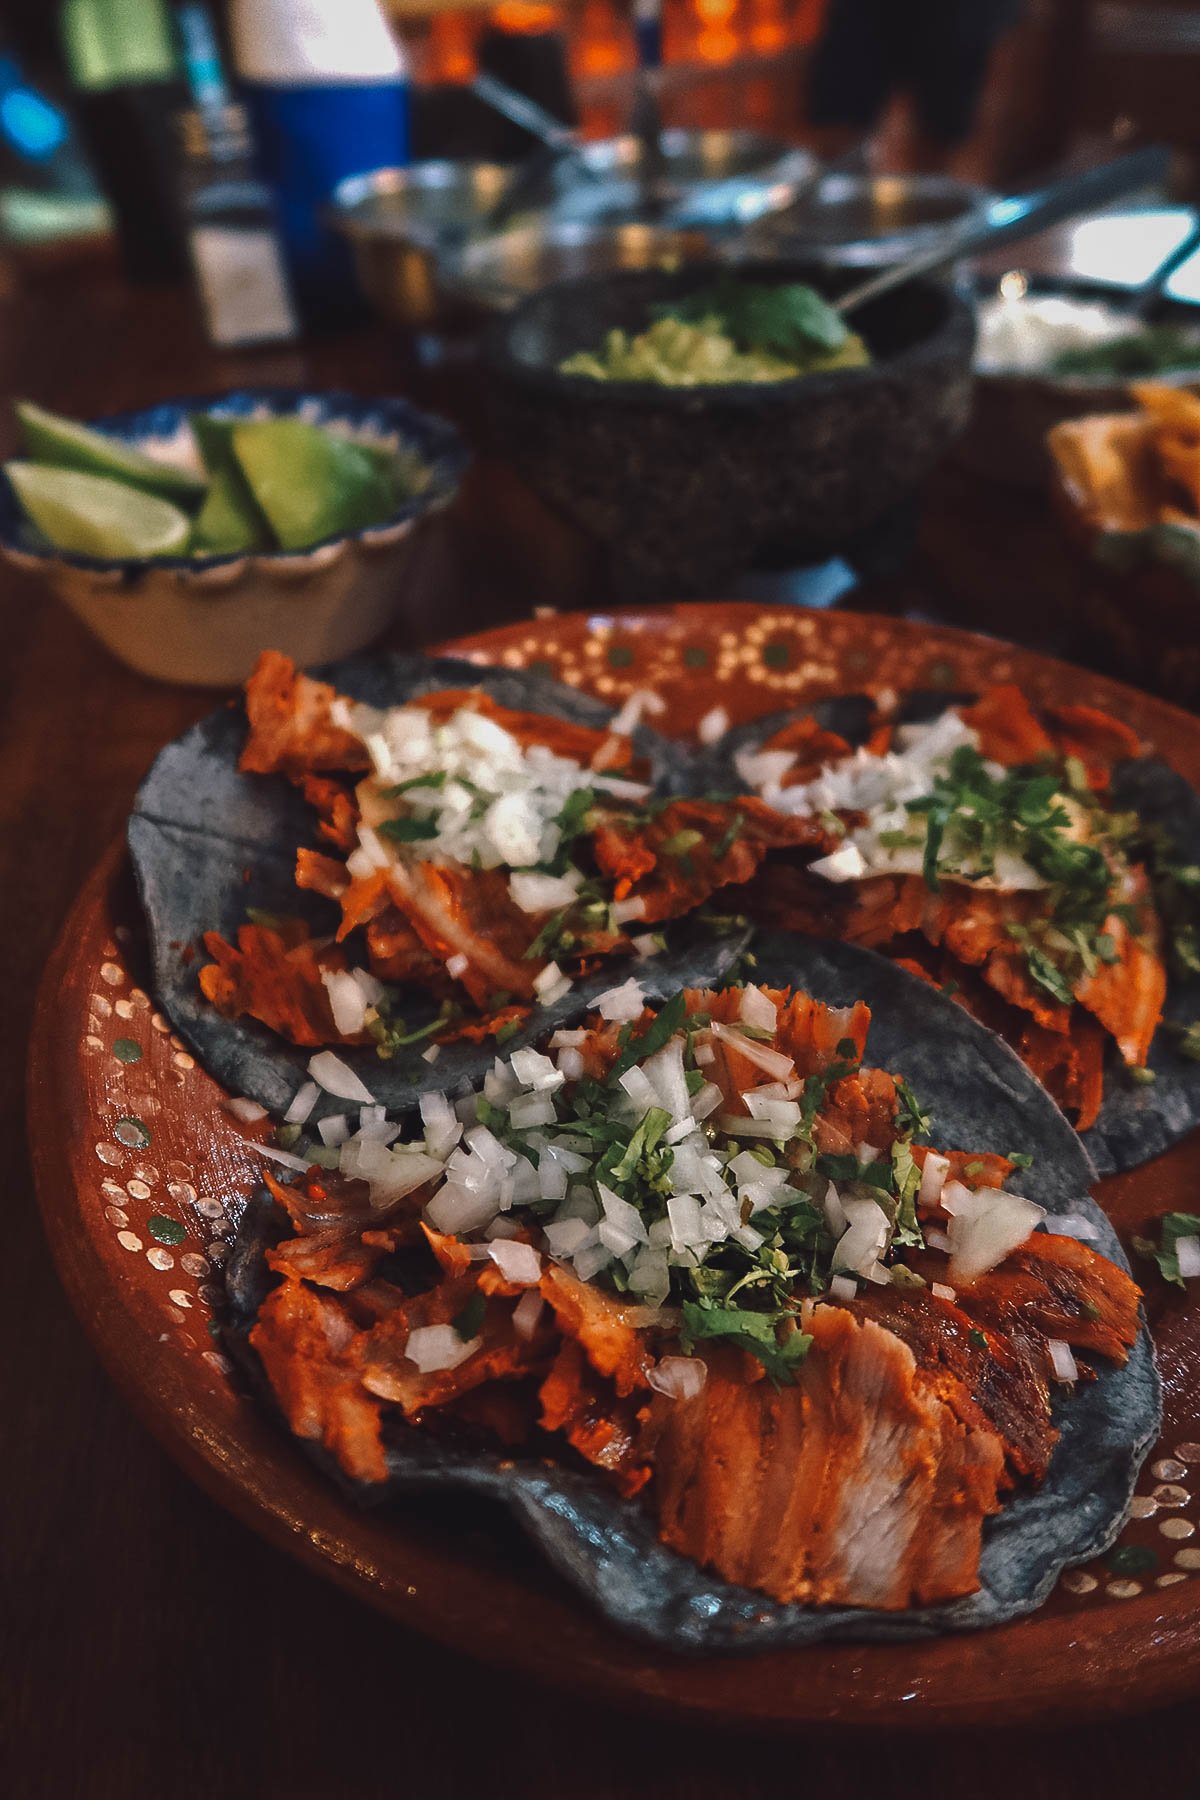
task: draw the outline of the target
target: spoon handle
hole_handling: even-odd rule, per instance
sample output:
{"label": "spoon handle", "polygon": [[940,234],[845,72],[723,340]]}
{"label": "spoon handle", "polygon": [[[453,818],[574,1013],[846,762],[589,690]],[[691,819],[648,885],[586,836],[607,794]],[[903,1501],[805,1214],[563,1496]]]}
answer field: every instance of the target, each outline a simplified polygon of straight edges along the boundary
{"label": "spoon handle", "polygon": [[1147,319],[1151,317],[1163,299],[1168,282],[1181,266],[1192,258],[1200,248],[1200,220],[1196,220],[1184,237],[1158,267],[1137,293],[1133,310],[1138,318]]}
{"label": "spoon handle", "polygon": [[1066,178],[1034,192],[998,200],[981,216],[941,239],[936,245],[872,276],[831,303],[843,315],[917,277],[947,266],[967,254],[978,253],[1029,237],[1055,224],[1098,209],[1126,193],[1164,178],[1170,160],[1166,146],[1150,145]]}

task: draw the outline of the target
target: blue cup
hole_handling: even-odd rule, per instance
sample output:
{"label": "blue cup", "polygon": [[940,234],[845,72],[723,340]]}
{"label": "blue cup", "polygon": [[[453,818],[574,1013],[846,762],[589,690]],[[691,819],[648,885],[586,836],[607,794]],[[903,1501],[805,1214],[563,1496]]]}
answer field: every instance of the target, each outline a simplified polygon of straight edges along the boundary
{"label": "blue cup", "polygon": [[358,314],[363,308],[347,247],[324,224],[323,211],[337,185],[348,176],[407,163],[409,154],[410,104],[407,80],[289,85],[244,81],[242,90],[252,117],[262,173],[274,191],[285,256],[296,300],[307,322],[331,322]]}

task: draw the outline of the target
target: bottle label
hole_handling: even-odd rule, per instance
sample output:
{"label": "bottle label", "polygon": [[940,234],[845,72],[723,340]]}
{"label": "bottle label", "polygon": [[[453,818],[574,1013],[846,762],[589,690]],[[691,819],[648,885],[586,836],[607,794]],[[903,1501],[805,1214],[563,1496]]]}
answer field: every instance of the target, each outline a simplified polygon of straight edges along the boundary
{"label": "bottle label", "polygon": [[269,230],[212,224],[196,226],[190,240],[209,336],[215,345],[230,347],[291,339],[296,335],[297,325],[275,238]]}

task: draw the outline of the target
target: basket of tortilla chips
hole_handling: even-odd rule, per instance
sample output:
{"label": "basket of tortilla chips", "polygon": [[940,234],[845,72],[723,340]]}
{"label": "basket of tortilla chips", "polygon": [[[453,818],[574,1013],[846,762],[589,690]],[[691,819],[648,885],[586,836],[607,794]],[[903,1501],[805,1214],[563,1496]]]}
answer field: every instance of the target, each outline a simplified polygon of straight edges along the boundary
{"label": "basket of tortilla chips", "polygon": [[1123,676],[1189,706],[1200,700],[1200,643],[1194,627],[1200,603],[1200,392],[1149,382],[1131,387],[1139,411],[1073,419],[1056,426],[1046,438],[1055,468],[1057,494],[1077,537],[1087,548],[1088,568],[1076,601],[1094,638],[1097,658]]}

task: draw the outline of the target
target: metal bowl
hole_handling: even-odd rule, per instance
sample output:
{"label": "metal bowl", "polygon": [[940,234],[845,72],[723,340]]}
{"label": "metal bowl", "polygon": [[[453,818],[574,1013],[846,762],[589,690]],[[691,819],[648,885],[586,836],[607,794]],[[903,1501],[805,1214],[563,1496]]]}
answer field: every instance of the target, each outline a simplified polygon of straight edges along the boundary
{"label": "metal bowl", "polygon": [[[750,130],[671,129],[661,133],[662,167],[655,182],[654,201],[659,208],[686,206],[691,216],[687,222],[715,231],[734,229],[752,221],[790,197],[797,187],[810,179],[816,166],[813,154],[784,140]],[[632,135],[584,144],[578,159],[583,171],[568,162],[560,166],[551,210],[556,218],[611,223],[635,220],[644,209],[643,143]]]}
{"label": "metal bowl", "polygon": [[509,180],[511,172],[502,165],[467,161],[428,161],[401,168],[386,168],[344,180],[335,190],[329,212],[330,223],[348,239],[360,283],[373,309],[386,321],[408,329],[429,325],[443,305],[439,270],[477,233]]}
{"label": "metal bowl", "polygon": [[772,236],[777,253],[803,255],[831,265],[853,267],[892,263],[929,246],[944,234],[983,211],[993,198],[987,189],[947,177],[914,175],[827,175],[814,186],[802,210],[793,215],[772,235],[769,219],[761,229]]}
{"label": "metal bowl", "polygon": [[480,304],[491,310],[504,307],[548,281],[575,274],[657,266],[696,255],[709,247],[705,232],[720,236],[786,203],[815,166],[809,153],[776,138],[751,131],[670,130],[663,134],[664,170],[653,191],[656,212],[684,205],[690,213],[686,229],[661,227],[645,217],[640,140],[631,136],[585,144],[578,159],[566,159],[554,173],[544,209],[495,237],[486,236],[486,220],[513,172],[498,164],[436,160],[351,177],[336,188],[329,211],[330,223],[350,241],[358,278],[375,312],[405,330],[429,325],[447,302]]}
{"label": "metal bowl", "polygon": [[711,256],[710,240],[703,231],[678,231],[637,222],[605,225],[583,221],[542,221],[468,244],[454,266],[443,269],[441,279],[448,294],[492,312],[505,312],[551,283],[580,276],[609,274],[624,270],[669,270]]}

